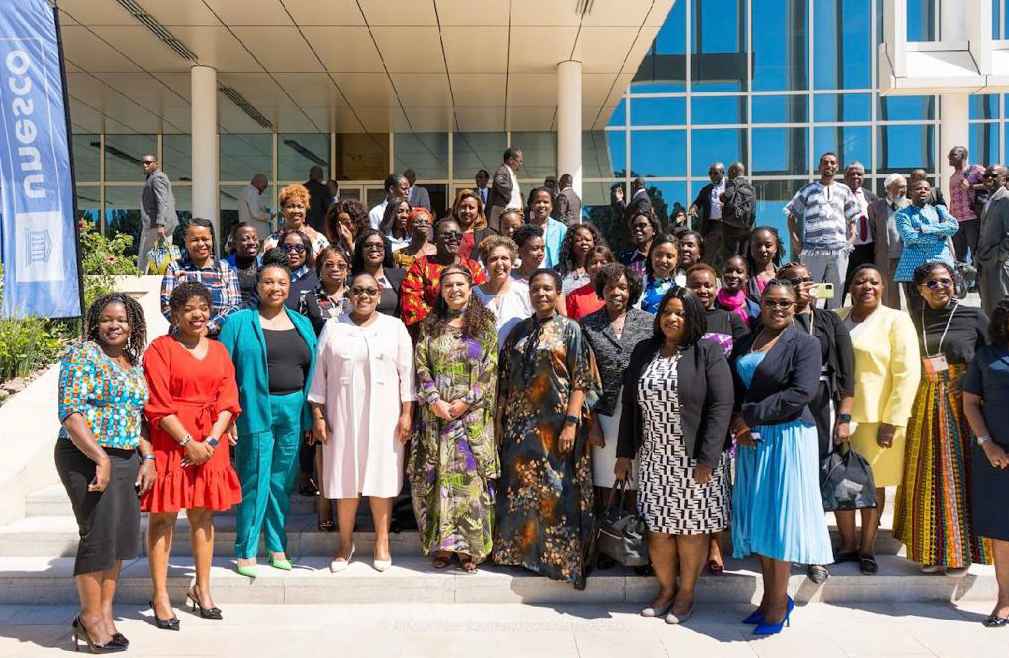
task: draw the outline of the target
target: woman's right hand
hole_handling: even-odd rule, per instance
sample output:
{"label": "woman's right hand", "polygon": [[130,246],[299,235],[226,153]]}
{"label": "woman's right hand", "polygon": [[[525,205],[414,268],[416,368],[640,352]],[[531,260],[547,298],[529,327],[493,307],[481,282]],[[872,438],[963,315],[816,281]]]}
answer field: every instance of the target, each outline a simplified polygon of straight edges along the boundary
{"label": "woman's right hand", "polygon": [[431,410],[434,415],[442,420],[449,421],[453,420],[450,404],[440,399],[430,405]]}
{"label": "woman's right hand", "polygon": [[1009,466],[1009,456],[1002,447],[990,440],[983,444],[982,448],[988,460],[994,468],[1005,469]]}
{"label": "woman's right hand", "polygon": [[631,469],[632,459],[621,457],[616,460],[614,468],[614,472],[616,480],[624,481],[628,479]]}
{"label": "woman's right hand", "polygon": [[111,475],[111,463],[107,455],[102,450],[102,458],[96,464],[96,468],[95,475],[92,481],[88,486],[88,492],[103,492],[107,487],[109,483]]}
{"label": "woman's right hand", "polygon": [[184,448],[185,454],[184,465],[200,465],[208,461],[213,455],[214,449],[204,442],[198,442],[192,439]]}
{"label": "woman's right hand", "polygon": [[311,443],[325,445],[328,441],[328,430],[325,418],[315,418],[311,432]]}

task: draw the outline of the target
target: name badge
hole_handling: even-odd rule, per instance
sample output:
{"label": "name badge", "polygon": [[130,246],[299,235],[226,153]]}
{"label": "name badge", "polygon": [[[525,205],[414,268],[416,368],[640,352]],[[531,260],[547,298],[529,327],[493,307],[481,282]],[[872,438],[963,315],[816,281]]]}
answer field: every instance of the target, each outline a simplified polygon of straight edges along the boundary
{"label": "name badge", "polygon": [[923,366],[927,374],[935,375],[947,371],[949,368],[949,364],[944,354],[938,354],[940,355],[929,357],[923,357]]}

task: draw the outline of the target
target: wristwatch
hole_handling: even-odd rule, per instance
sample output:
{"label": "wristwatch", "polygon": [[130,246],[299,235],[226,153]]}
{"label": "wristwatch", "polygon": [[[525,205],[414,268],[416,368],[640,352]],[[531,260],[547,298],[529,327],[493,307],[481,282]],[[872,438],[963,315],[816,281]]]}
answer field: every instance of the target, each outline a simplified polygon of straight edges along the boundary
{"label": "wristwatch", "polygon": [[851,414],[837,414],[837,422],[842,423],[850,423],[852,419]]}
{"label": "wristwatch", "polygon": [[991,440],[991,436],[980,436],[976,437],[976,442],[978,446],[983,446],[983,445]]}
{"label": "wristwatch", "polygon": [[571,415],[566,415],[564,421],[564,425],[577,425],[579,422],[579,417]]}

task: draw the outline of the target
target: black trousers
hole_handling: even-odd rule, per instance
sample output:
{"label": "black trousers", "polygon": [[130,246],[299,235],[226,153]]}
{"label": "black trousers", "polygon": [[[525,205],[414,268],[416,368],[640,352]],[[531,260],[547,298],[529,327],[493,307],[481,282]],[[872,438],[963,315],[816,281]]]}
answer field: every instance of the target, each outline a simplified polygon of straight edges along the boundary
{"label": "black trousers", "polygon": [[975,219],[960,223],[958,231],[953,237],[953,243],[956,254],[956,260],[960,262],[971,262],[967,259],[968,249],[972,261],[976,253],[980,230],[980,219]]}

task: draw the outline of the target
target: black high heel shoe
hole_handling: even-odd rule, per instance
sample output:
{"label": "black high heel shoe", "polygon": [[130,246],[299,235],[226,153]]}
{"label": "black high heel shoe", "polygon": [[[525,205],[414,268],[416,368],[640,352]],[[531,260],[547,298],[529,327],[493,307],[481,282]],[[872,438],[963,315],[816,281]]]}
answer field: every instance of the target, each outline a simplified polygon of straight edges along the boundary
{"label": "black high heel shoe", "polygon": [[174,616],[168,619],[162,619],[158,617],[153,601],[149,601],[149,606],[151,607],[154,617],[156,627],[163,630],[180,631],[180,622],[178,618]]}
{"label": "black high heel shoe", "polygon": [[95,643],[92,639],[89,632],[80,619],[79,615],[72,621],[72,638],[74,645],[75,651],[79,651],[79,642],[82,638],[92,654],[100,654],[122,652],[126,650],[124,646],[115,643],[114,638],[104,645]]}
{"label": "black high heel shoe", "polygon": [[187,593],[187,599],[192,605],[192,610],[195,614],[198,608],[201,617],[205,619],[218,620],[223,620],[223,615],[220,607],[204,608],[195,594],[196,586]]}
{"label": "black high heel shoe", "polygon": [[121,646],[125,649],[129,647],[130,643],[126,636],[119,632],[115,632],[112,637],[111,643],[116,645]]}

